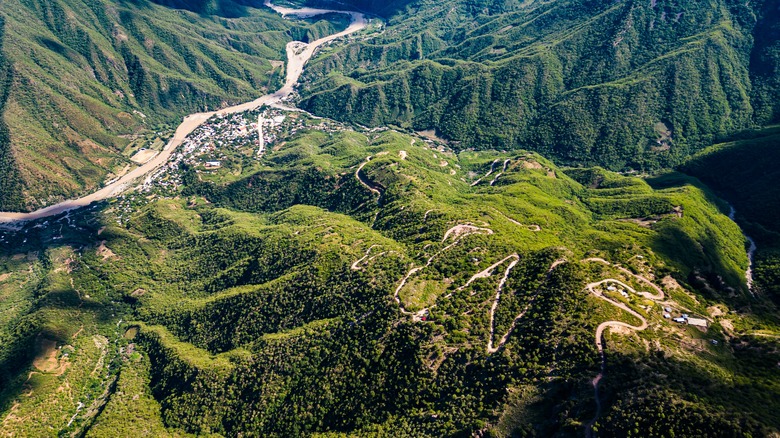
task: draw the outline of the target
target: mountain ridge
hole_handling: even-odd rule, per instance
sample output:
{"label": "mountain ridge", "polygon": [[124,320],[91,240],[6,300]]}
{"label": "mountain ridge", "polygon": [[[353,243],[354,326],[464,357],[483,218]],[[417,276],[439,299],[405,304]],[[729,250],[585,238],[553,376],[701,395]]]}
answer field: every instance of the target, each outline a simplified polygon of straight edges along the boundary
{"label": "mountain ridge", "polygon": [[140,148],[152,147],[159,137],[164,139],[173,123],[186,114],[208,108],[215,109],[233,102],[249,101],[283,80],[283,68],[275,60],[283,60],[285,43],[293,38],[305,40],[333,32],[346,24],[335,20],[285,21],[272,12],[251,8],[240,18],[226,18],[171,9],[148,2],[113,2],[106,0],[25,1],[8,0],[2,12],[4,20],[3,56],[11,81],[3,83],[6,100],[2,114],[9,136],[2,144],[2,149],[15,158],[0,170],[0,178],[16,189],[0,203],[1,210],[29,210],[98,188],[106,180],[121,174],[133,165],[129,157]]}
{"label": "mountain ridge", "polygon": [[[360,42],[318,58],[307,71],[311,83],[303,88],[301,105],[312,112],[368,126],[392,124],[415,130],[435,129],[459,148],[534,149],[563,163],[600,164],[616,170],[668,168],[718,138],[767,121],[766,110],[754,115],[753,101],[771,102],[779,89],[768,84],[753,91],[749,72],[753,29],[764,29],[766,19],[758,24],[753,7],[725,1],[706,7],[696,2],[686,2],[681,6],[666,2],[627,1],[618,3],[569,1],[552,3],[536,2],[517,7],[513,12],[469,13],[466,3],[452,2],[447,6],[417,1],[421,17],[401,14],[389,19],[387,31],[373,42]],[[764,50],[766,65],[777,65],[777,59]],[[766,35],[765,45],[778,44],[772,33]]]}

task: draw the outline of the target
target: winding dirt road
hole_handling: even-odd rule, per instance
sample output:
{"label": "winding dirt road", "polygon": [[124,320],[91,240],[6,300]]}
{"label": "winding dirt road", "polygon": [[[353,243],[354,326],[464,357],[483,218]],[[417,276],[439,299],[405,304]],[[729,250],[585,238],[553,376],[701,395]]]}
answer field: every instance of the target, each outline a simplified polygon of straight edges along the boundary
{"label": "winding dirt road", "polygon": [[636,274],[621,266],[613,264],[601,258],[588,258],[581,261],[584,262],[595,262],[602,263],[617,269],[625,274],[635,278],[653,289],[656,293],[654,294],[642,291],[636,291],[632,288],[616,280],[611,280],[618,283],[619,283],[633,292],[646,298],[654,300],[664,300],[665,295],[662,289],[650,280],[640,275]]}
{"label": "winding dirt road", "polygon": [[249,102],[216,111],[191,114],[184,119],[175,132],[174,136],[160,153],[156,157],[100,189],[83,197],[66,201],[28,213],[0,212],[0,223],[21,222],[52,216],[121,194],[138,179],[167,163],[172,154],[184,141],[189,134],[213,116],[239,113],[254,109],[267,104],[277,104],[292,93],[303,71],[303,67],[319,46],[363,29],[367,26],[368,22],[364,14],[353,11],[308,8],[294,9],[276,6],[267,1],[265,5],[284,16],[293,15],[308,17],[330,13],[339,13],[351,15],[351,23],[344,31],[321,38],[308,44],[294,41],[287,44],[286,48],[288,61],[285,85],[277,91]]}
{"label": "winding dirt road", "polygon": [[514,326],[514,321],[510,329],[502,338],[496,346],[493,345],[495,312],[500,301],[501,293],[511,271],[519,261],[519,256],[513,254],[516,258],[508,265],[502,277],[496,290],[495,298],[490,311],[490,331],[487,344],[487,353],[490,354],[497,352],[506,341],[513,330]]}
{"label": "winding dirt road", "polygon": [[[355,173],[355,176],[359,183],[376,195],[376,203],[379,207],[381,205],[382,197],[382,192],[375,187],[366,179],[361,176],[361,172],[366,164],[368,164],[371,160],[372,156],[368,156],[358,167]],[[381,212],[381,209],[378,209],[375,214],[370,224],[371,228],[373,228]]]}
{"label": "winding dirt road", "polygon": [[476,280],[482,278],[489,278],[492,274],[493,270],[504,263],[510,259],[514,259],[516,263],[519,259],[519,254],[512,254],[495,263],[482,271],[478,273],[473,275],[465,284],[461,286],[457,289],[458,291],[463,290]]}
{"label": "winding dirt road", "polygon": [[475,181],[471,184],[472,187],[477,185],[478,184],[485,178],[486,178],[491,175],[494,171],[495,165],[499,162],[498,158],[491,163],[491,166],[489,170],[486,174]]}
{"label": "winding dirt road", "polygon": [[599,385],[604,376],[606,364],[603,342],[603,334],[605,330],[611,327],[625,328],[637,331],[645,330],[648,326],[646,318],[623,303],[609,299],[596,287],[609,283],[617,284],[634,294],[656,301],[664,300],[665,295],[662,289],[643,276],[636,274],[625,268],[611,263],[601,258],[589,258],[581,261],[602,263],[617,269],[654,289],[656,293],[638,291],[620,280],[609,278],[587,284],[586,289],[597,297],[625,311],[640,320],[640,325],[634,325],[617,320],[605,321],[598,326],[595,332],[595,344],[600,357],[600,371],[592,381],[596,406],[596,411],[593,418],[585,425],[586,437],[592,436],[592,430],[593,426],[601,414],[602,407],[599,395]]}
{"label": "winding dirt road", "polygon": [[360,174],[365,165],[369,163],[372,157],[373,156],[368,156],[365,161],[360,164],[355,173],[355,176],[358,181],[362,185],[370,191],[378,196],[377,202],[379,202],[379,198],[381,198],[381,192],[376,188],[367,180],[364,179]]}
{"label": "winding dirt road", "polygon": [[407,315],[412,315],[414,320],[420,320],[428,312],[430,308],[425,308],[417,312],[409,312],[402,304],[399,294],[409,279],[417,272],[430,266],[434,259],[459,243],[465,237],[472,234],[487,232],[492,235],[492,230],[485,228],[475,227],[468,225],[464,232],[457,233],[456,230],[461,229],[462,225],[457,225],[448,230],[445,234],[443,242],[447,240],[448,237],[454,233],[455,238],[452,243],[443,248],[429,257],[424,265],[412,268],[407,273],[401,280],[394,292],[393,298],[399,306],[401,313]]}
{"label": "winding dirt road", "polygon": [[503,164],[503,166],[502,171],[497,174],[490,183],[489,185],[492,186],[496,183],[499,178],[505,173],[509,163],[510,163],[511,159],[506,159]]}
{"label": "winding dirt road", "polygon": [[[495,313],[500,301],[501,293],[511,271],[519,261],[519,254],[513,254],[497,263],[502,263],[510,258],[514,258],[513,262],[509,264],[497,288],[495,298],[490,311],[490,330],[486,349],[488,354],[493,354],[500,350],[508,340],[516,327],[518,322],[522,319],[533,304],[538,296],[542,291],[541,287],[536,290],[521,312],[516,315],[507,331],[494,346],[493,341],[495,331],[494,318]],[[554,269],[566,261],[564,257],[553,262],[547,272],[548,279]],[[469,283],[475,278],[473,276]]]}
{"label": "winding dirt road", "polygon": [[[541,289],[537,290],[523,309],[513,320],[507,332],[494,345],[493,340],[495,333],[495,313],[498,307],[504,287],[512,270],[520,262],[520,257],[517,253],[513,253],[498,261],[481,271],[475,274],[464,284],[456,289],[462,291],[472,284],[475,280],[492,276],[495,269],[511,260],[507,266],[501,279],[496,289],[495,297],[491,306],[490,315],[489,331],[486,349],[488,354],[493,354],[500,350],[508,340],[518,323],[524,316],[533,304]],[[468,235],[487,232],[492,233],[489,229],[470,226],[463,228],[464,232],[459,233],[455,230],[463,225],[457,225],[445,233],[444,242],[451,235],[455,236],[454,241],[428,258],[424,265],[411,268],[401,280],[394,292],[393,298],[399,306],[401,313],[405,315],[411,315],[415,321],[420,321],[436,304],[416,312],[409,311],[403,306],[399,294],[410,278],[418,272],[430,266],[434,259],[460,242],[462,238]],[[561,258],[553,262],[547,272],[548,277],[556,267],[564,263],[567,259]],[[353,266],[357,265],[366,258],[371,249],[370,247],[365,256],[356,261]]]}
{"label": "winding dirt road", "polygon": [[539,232],[542,230],[540,225],[536,224],[531,224],[527,225],[523,224],[516,220],[508,216],[502,212],[494,208],[492,210],[494,211],[510,222],[516,225],[534,232]]}

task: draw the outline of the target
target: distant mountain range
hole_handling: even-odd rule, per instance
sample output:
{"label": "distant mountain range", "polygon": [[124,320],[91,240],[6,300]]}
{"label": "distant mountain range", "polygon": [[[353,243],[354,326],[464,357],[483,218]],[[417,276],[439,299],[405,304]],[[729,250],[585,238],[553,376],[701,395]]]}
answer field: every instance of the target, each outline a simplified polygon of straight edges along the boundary
{"label": "distant mountain range", "polygon": [[358,42],[322,57],[306,70],[311,83],[303,89],[301,105],[314,113],[369,126],[394,125],[416,130],[434,129],[458,148],[495,149],[530,148],[565,163],[599,164],[615,169],[654,169],[674,165],[693,152],[733,132],[778,120],[780,113],[780,11],[776,2],[720,0],[647,0],[609,1],[587,0],[535,1],[433,1],[419,0],[390,15],[385,33],[371,40]]}
{"label": "distant mountain range", "polygon": [[[382,35],[339,48],[312,61],[306,72],[309,83],[302,89],[300,105],[314,113],[368,126],[392,125],[415,130],[433,130],[457,149],[532,149],[563,163],[599,164],[614,169],[654,169],[675,165],[699,149],[739,130],[776,121],[780,115],[780,12],[773,2],[632,0],[621,2],[566,0],[552,2],[398,1],[391,2],[359,1],[331,2],[316,0],[310,5],[360,8],[386,18],[388,24]],[[32,209],[93,189],[129,164],[126,148],[138,134],[164,131],[188,113],[252,98],[267,90],[283,71],[268,60],[282,60],[285,41],[328,32],[327,24],[301,28],[263,10],[259,1],[212,1],[7,0],[0,15],[4,77],[0,102],[4,127],[0,124],[0,209]]]}

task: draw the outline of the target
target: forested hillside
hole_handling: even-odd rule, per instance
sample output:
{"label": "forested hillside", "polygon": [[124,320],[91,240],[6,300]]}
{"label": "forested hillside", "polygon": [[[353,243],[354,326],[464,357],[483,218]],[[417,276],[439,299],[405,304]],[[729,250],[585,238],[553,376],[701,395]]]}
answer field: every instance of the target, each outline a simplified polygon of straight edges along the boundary
{"label": "forested hillside", "polygon": [[[8,128],[3,118],[0,116],[0,206],[17,206],[22,204],[21,191],[22,184],[18,174],[18,170],[10,143]],[[5,57],[0,56],[0,113],[1,115],[4,111],[12,81],[12,71]],[[2,47],[4,38],[5,22],[2,16],[0,16],[0,47]]]}
{"label": "forested hillside", "polygon": [[756,241],[758,248],[756,259],[755,278],[761,291],[767,294],[780,305],[780,171],[777,166],[780,156],[780,126],[771,126],[761,130],[743,132],[730,141],[707,148],[689,159],[681,166],[681,170],[700,179],[730,202],[735,208],[735,215],[743,227]]}
{"label": "forested hillside", "polygon": [[777,120],[778,84],[778,12],[774,1],[745,2],[726,0],[665,0],[518,2],[429,1],[419,0],[390,15],[385,32],[378,37],[322,54],[307,70],[311,82],[302,93],[301,105],[312,112],[368,126],[394,125],[416,130],[434,129],[457,148],[496,149],[528,148],[565,163],[599,164],[614,169],[653,169],[680,163],[684,157],[724,136],[751,126]]}
{"label": "forested hillside", "polygon": [[104,181],[128,169],[131,143],[150,148],[153,142],[144,143],[146,136],[165,138],[186,114],[251,100],[276,87],[284,73],[284,64],[270,61],[285,61],[284,44],[294,39],[306,41],[335,31],[341,25],[318,19],[290,22],[266,9],[257,9],[262,2],[211,2],[169,2],[171,7],[187,6],[195,11],[179,10],[145,1],[119,2],[108,0],[5,0],[0,13],[2,52],[0,59],[0,105],[3,122],[0,126],[0,210],[32,209],[98,188]]}
{"label": "forested hillside", "polygon": [[[775,341],[751,333],[775,333],[776,320],[747,311],[764,300],[752,297],[743,286],[747,263],[741,231],[724,213],[727,207],[694,179],[672,173],[648,182],[597,168],[562,169],[533,152],[452,152],[396,132],[356,132],[297,115],[288,123],[312,125],[275,141],[254,171],[236,173],[230,157],[222,158],[226,168],[208,171],[197,165],[180,166],[182,187],[129,195],[95,208],[53,218],[45,228],[31,222],[18,231],[1,231],[0,310],[0,410],[5,432],[36,436],[48,430],[92,436],[179,435],[354,436],[583,435],[592,422],[596,436],[660,436],[698,432],[711,436],[760,436],[779,429]],[[597,410],[592,381],[601,369],[595,330],[609,320],[614,325],[603,334],[606,360]],[[663,317],[664,307],[707,319],[707,329],[675,323]]]}
{"label": "forested hillside", "polygon": [[[732,0],[559,0],[555,1],[411,0],[311,0],[307,5],[360,8],[374,15],[364,32],[344,43],[324,44],[306,68],[306,81],[293,98],[312,113],[274,104],[242,112],[216,113],[201,122],[161,164],[116,197],[38,219],[0,224],[0,436],[414,437],[519,436],[666,437],[670,436],[755,437],[780,435],[780,249],[777,126],[743,129],[778,120],[779,60],[777,2]],[[344,14],[287,21],[251,0],[0,0],[0,209],[32,208],[87,191],[134,168],[134,157],[161,150],[182,114],[255,98],[282,82],[286,42],[318,38],[347,26]]]}
{"label": "forested hillside", "polygon": [[780,7],[773,1],[758,2],[762,6],[757,9],[758,20],[754,32],[754,47],[751,53],[751,71],[753,78],[756,116],[757,122],[763,125],[780,120]]}

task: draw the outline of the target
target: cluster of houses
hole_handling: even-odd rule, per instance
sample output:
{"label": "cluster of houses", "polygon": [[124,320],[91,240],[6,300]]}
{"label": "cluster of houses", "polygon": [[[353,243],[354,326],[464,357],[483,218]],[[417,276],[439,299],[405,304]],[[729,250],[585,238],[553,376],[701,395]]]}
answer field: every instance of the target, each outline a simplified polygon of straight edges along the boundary
{"label": "cluster of houses", "polygon": [[226,160],[238,151],[247,147],[257,148],[255,159],[261,158],[266,151],[266,145],[275,143],[280,135],[291,136],[304,129],[313,129],[333,133],[349,129],[342,124],[328,119],[318,119],[310,124],[307,117],[302,117],[297,113],[290,113],[279,109],[266,107],[259,111],[255,110],[234,114],[214,116],[188,136],[167,163],[148,176],[138,189],[139,193],[160,193],[174,196],[181,184],[181,175],[179,171],[182,164],[205,170],[215,170],[223,167]]}
{"label": "cluster of houses", "polygon": [[607,287],[607,290],[612,292],[617,291],[621,294],[620,295],[624,297],[624,298],[628,298],[630,296],[629,295],[625,290],[621,289],[618,290],[615,286],[610,285],[610,286]]}
{"label": "cluster of houses", "polygon": [[706,329],[708,325],[708,321],[706,319],[695,317],[690,316],[686,313],[682,313],[679,317],[672,317],[671,313],[672,309],[669,307],[665,307],[663,317],[666,319],[670,319],[675,322],[680,324],[684,324],[691,325]]}
{"label": "cluster of houses", "polygon": [[[682,313],[677,317],[672,317],[672,308],[668,307],[664,307],[663,312],[663,316],[665,319],[669,319],[677,323],[690,325],[705,329],[708,327],[708,321],[705,319],[691,316],[686,313]],[[624,290],[611,285],[607,287],[608,291],[614,292],[616,291],[621,294],[624,298],[628,298],[629,294]]]}
{"label": "cluster of houses", "polygon": [[270,116],[266,113],[259,114],[258,119],[256,124],[259,142],[257,153],[258,158],[265,153],[266,145],[276,140],[276,134],[277,130],[273,128],[279,127],[285,121],[286,116],[282,114],[271,114]]}
{"label": "cluster of houses", "polygon": [[[181,162],[191,165],[203,165],[208,168],[221,168],[221,160],[227,159],[227,153],[232,149],[239,149],[258,142],[258,135],[257,124],[250,121],[247,117],[247,113],[225,115],[216,115],[192,133],[180,147],[179,151],[174,156],[174,162]],[[205,163],[200,160],[202,156],[209,156]]]}
{"label": "cluster of houses", "polygon": [[[148,176],[139,188],[139,193],[149,193],[155,191],[169,192],[174,193],[181,185],[180,174],[179,170],[183,164],[196,167],[201,166],[206,169],[212,170],[222,167],[222,161],[227,158],[228,149],[238,149],[257,142],[257,124],[249,122],[248,113],[235,114],[214,116],[187,137],[167,163]],[[209,159],[203,160],[203,156]]]}

